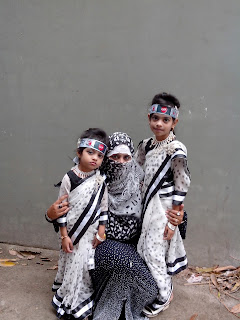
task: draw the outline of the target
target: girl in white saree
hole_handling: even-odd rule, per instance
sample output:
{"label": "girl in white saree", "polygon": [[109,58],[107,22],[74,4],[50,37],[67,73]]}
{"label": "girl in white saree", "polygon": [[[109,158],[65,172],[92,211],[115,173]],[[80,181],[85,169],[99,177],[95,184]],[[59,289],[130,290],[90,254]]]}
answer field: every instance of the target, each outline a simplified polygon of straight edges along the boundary
{"label": "girl in white saree", "polygon": [[57,317],[73,318],[82,320],[92,313],[93,303],[93,288],[89,271],[94,269],[94,255],[96,246],[105,240],[105,225],[107,222],[108,199],[105,181],[105,175],[100,173],[98,169],[102,163],[107,147],[108,139],[106,133],[100,129],[95,128],[87,130],[83,133],[78,141],[77,148],[77,159],[78,164],[71,169],[63,178],[60,188],[59,197],[64,194],[68,194],[70,209],[68,213],[56,220],[57,225],[60,229],[61,243],[61,247],[58,265],[58,271],[52,289],[56,292],[53,298],[52,303],[57,312]]}

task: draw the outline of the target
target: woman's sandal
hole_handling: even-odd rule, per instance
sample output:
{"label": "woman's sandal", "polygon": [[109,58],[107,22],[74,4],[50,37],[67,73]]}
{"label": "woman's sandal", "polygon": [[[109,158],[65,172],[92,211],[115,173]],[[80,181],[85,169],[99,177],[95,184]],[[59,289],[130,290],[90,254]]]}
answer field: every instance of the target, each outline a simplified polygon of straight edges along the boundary
{"label": "woman's sandal", "polygon": [[168,302],[167,302],[163,305],[160,307],[156,309],[154,307],[154,309],[149,306],[147,306],[142,310],[143,314],[149,318],[152,318],[156,316],[161,312],[166,310],[169,306],[173,298],[173,294],[172,294]]}
{"label": "woman's sandal", "polygon": [[143,314],[149,318],[152,318],[156,316],[161,312],[166,310],[169,306],[170,302],[169,303],[164,305],[157,309],[154,309],[154,310],[148,306],[145,307],[142,312],[143,312]]}

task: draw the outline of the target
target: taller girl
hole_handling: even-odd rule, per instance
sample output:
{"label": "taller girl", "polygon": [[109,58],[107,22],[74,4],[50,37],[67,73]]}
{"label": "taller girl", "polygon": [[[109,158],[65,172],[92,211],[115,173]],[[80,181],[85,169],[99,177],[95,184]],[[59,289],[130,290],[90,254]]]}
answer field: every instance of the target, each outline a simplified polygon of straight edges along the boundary
{"label": "taller girl", "polygon": [[144,216],[141,235],[137,247],[139,253],[146,262],[159,288],[158,298],[155,303],[145,308],[144,313],[149,317],[153,317],[167,308],[172,298],[172,281],[171,276],[179,272],[187,267],[187,258],[182,239],[178,229],[167,220],[166,212],[169,207],[179,211],[186,195],[190,184],[190,174],[187,165],[187,152],[186,148],[180,141],[176,140],[174,133],[174,129],[178,121],[178,117],[180,104],[177,98],[167,93],[160,93],[153,98],[148,116],[150,128],[154,134],[154,137],[141,141],[136,154],[136,158],[140,165],[142,165],[145,172],[143,188],[143,214]]}

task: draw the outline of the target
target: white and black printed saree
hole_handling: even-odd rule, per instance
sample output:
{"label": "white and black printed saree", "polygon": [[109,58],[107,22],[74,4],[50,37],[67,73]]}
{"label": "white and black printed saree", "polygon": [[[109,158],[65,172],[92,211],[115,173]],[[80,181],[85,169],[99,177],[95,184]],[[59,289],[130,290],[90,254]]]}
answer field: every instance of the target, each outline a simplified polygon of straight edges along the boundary
{"label": "white and black printed saree", "polygon": [[79,178],[71,169],[64,177],[61,188],[66,191],[70,185],[68,201],[70,205],[70,210],[65,216],[58,219],[59,226],[66,226],[68,234],[72,241],[73,245],[73,253],[66,253],[60,250],[58,266],[58,271],[52,289],[56,292],[53,298],[52,303],[57,312],[58,317],[67,316],[82,320],[92,313],[93,306],[94,302],[93,297],[93,288],[91,279],[89,273],[94,267],[94,255],[95,249],[92,248],[92,241],[97,230],[99,224],[105,224],[107,221],[106,214],[107,216],[107,194],[105,190],[105,186],[104,177],[100,174],[98,170],[87,177],[83,179]]}

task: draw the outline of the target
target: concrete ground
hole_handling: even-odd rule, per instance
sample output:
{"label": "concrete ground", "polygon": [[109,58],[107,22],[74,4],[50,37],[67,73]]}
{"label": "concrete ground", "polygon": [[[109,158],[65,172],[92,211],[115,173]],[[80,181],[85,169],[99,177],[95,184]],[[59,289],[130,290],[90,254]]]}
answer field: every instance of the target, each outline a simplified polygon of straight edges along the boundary
{"label": "concrete ground", "polygon": [[[16,265],[9,267],[0,267],[0,320],[56,320],[55,312],[51,306],[51,301],[52,297],[51,286],[57,270],[47,270],[57,264],[58,256],[58,251],[35,248],[30,248],[0,243],[0,259],[8,258],[12,259],[17,258],[9,254],[9,249],[20,250],[30,250],[42,253],[35,256],[32,260],[19,259]],[[210,292],[208,285],[187,285],[186,276],[181,275],[174,277],[174,298],[169,308],[153,319],[158,320],[217,320],[232,320],[236,317],[227,311]],[[191,317],[196,313],[198,317]],[[234,304],[240,303],[236,301]]]}

